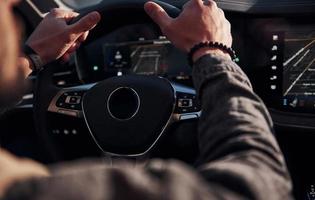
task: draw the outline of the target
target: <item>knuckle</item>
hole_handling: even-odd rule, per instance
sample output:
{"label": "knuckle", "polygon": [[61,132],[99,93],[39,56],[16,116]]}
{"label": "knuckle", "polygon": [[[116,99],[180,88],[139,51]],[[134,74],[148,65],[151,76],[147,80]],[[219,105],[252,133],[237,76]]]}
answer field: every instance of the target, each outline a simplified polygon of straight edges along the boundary
{"label": "knuckle", "polygon": [[218,11],[222,16],[225,16],[225,14],[223,10],[219,8]]}
{"label": "knuckle", "polygon": [[209,0],[209,6],[212,8],[217,8],[217,3],[215,1],[211,0]]}
{"label": "knuckle", "polygon": [[77,12],[70,12],[71,14],[75,16],[79,16],[80,14]]}
{"label": "knuckle", "polygon": [[197,9],[201,9],[204,8],[205,4],[204,6],[204,3],[197,1],[195,1],[194,5]]}
{"label": "knuckle", "polygon": [[231,28],[231,24],[227,19],[226,22],[227,20],[227,25],[230,30]]}
{"label": "knuckle", "polygon": [[224,20],[224,25],[229,29],[231,29],[231,24],[228,20]]}
{"label": "knuckle", "polygon": [[60,10],[58,8],[54,8],[50,10],[49,14],[53,16],[57,16],[58,15]]}

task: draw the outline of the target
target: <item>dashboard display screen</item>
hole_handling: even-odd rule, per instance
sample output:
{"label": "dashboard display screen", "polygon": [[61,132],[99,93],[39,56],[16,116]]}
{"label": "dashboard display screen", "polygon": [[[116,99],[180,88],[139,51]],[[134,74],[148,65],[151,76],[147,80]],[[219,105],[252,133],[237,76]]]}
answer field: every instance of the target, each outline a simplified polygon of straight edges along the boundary
{"label": "dashboard display screen", "polygon": [[292,108],[311,108],[315,109],[315,30],[311,30],[295,31],[293,30],[288,32],[283,33],[283,45],[284,49],[282,74],[283,78],[282,82],[283,106],[289,106]]}
{"label": "dashboard display screen", "polygon": [[187,63],[185,54],[177,49],[167,40],[162,38],[157,40],[148,40],[129,42],[109,44],[104,44],[103,46],[104,64],[105,70],[115,70],[131,74],[154,75],[158,75],[166,77],[179,76],[188,76],[191,74],[191,70]]}
{"label": "dashboard display screen", "polygon": [[283,74],[284,75],[283,90],[284,96],[293,95],[298,95],[315,96],[315,31],[303,35],[296,33],[285,33],[284,45],[285,49],[284,53]]}
{"label": "dashboard display screen", "polygon": [[248,30],[250,37],[246,40],[247,48],[246,53],[249,66],[255,66],[253,72],[249,71],[249,77],[256,77],[251,80],[254,86],[255,91],[260,95],[268,107],[275,110],[294,113],[306,113],[315,114],[315,25],[309,21],[304,21],[293,19],[280,18],[276,19],[264,19],[254,20]]}

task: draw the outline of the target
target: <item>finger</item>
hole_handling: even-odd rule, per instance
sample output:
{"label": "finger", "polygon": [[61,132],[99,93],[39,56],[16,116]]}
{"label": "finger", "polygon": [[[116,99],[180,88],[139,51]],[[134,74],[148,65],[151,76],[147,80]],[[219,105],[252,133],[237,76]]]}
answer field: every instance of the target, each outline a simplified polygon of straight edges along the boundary
{"label": "finger", "polygon": [[48,16],[58,18],[65,18],[67,20],[69,18],[73,18],[79,15],[78,13],[67,10],[66,10],[59,8],[55,8],[51,9],[48,15]]}
{"label": "finger", "polygon": [[1,148],[0,151],[0,156],[1,154],[0,159],[0,161],[4,161],[8,160],[17,161],[18,159],[17,157],[6,150],[5,150]]}
{"label": "finger", "polygon": [[78,49],[76,48],[69,50],[65,53],[71,55],[73,53]]}
{"label": "finger", "polygon": [[172,19],[166,12],[162,7],[157,4],[153,2],[147,2],[146,4],[145,2],[144,8],[147,14],[151,17],[153,21],[159,25],[161,29],[163,29],[169,26],[172,21]]}
{"label": "finger", "polygon": [[217,9],[218,7],[216,2],[212,0],[208,0],[211,8],[213,8]]}
{"label": "finger", "polygon": [[100,21],[101,17],[99,13],[95,11],[88,14],[82,18],[77,22],[70,26],[70,32],[77,34],[80,34],[90,30],[96,26],[99,21]]}
{"label": "finger", "polygon": [[80,48],[81,44],[82,43],[78,43],[73,47],[75,48],[71,50],[73,51],[68,51],[69,54],[71,54],[75,52],[76,50]]}
{"label": "finger", "polygon": [[72,53],[74,52],[80,47],[81,43],[79,42],[75,42],[67,51],[67,53],[71,54]]}
{"label": "finger", "polygon": [[200,5],[203,5],[204,1],[205,0],[193,0],[194,2]]}
{"label": "finger", "polygon": [[219,14],[225,18],[225,14],[223,10],[220,8],[218,8],[218,10]]}
{"label": "finger", "polygon": [[65,63],[69,61],[70,59],[70,54],[66,53],[60,58],[61,60],[61,61]]}
{"label": "finger", "polygon": [[70,22],[72,22],[70,21],[79,16],[79,13],[73,12],[68,12],[66,13],[65,13],[63,17],[64,17],[64,18],[67,23]]}
{"label": "finger", "polygon": [[87,32],[83,33],[78,39],[77,41],[79,42],[83,42],[87,39],[89,32],[88,30]]}

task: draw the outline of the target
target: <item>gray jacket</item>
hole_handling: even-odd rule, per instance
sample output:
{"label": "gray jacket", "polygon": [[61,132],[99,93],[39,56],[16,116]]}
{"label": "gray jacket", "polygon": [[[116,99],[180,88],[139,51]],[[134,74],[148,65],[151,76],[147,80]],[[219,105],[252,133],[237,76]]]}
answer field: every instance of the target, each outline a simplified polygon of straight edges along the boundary
{"label": "gray jacket", "polygon": [[206,55],[197,61],[193,69],[193,80],[201,102],[203,113],[199,123],[198,137],[200,150],[198,161],[198,167],[193,168],[175,160],[151,160],[145,167],[134,167],[129,162],[120,163],[114,167],[106,166],[100,161],[81,161],[64,164],[52,168],[53,177],[25,181],[16,184],[9,189],[4,199],[9,200],[21,199],[44,200],[56,199],[60,200],[67,199],[83,200],[104,199],[159,199],[182,200],[215,199],[258,199],[271,200],[275,199],[284,200],[291,199],[291,193],[292,187],[290,177],[285,164],[284,158],[273,135],[273,125],[269,114],[262,100],[253,92],[252,87],[247,77],[239,67],[231,61],[217,56]]}

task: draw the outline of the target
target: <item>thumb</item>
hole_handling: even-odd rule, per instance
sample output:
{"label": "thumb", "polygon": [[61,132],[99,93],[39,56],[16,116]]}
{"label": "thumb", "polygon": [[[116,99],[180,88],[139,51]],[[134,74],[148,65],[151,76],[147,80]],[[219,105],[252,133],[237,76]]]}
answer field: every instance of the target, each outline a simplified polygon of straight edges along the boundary
{"label": "thumb", "polygon": [[146,4],[145,2],[144,8],[147,14],[151,17],[153,21],[159,25],[161,29],[168,27],[172,20],[172,19],[161,6],[156,3],[152,2],[147,2]]}
{"label": "thumb", "polygon": [[100,14],[98,12],[94,11],[95,12],[92,12],[83,17],[78,21],[70,26],[71,32],[74,33],[78,34],[83,33],[90,30],[94,28],[100,20],[101,18]]}

